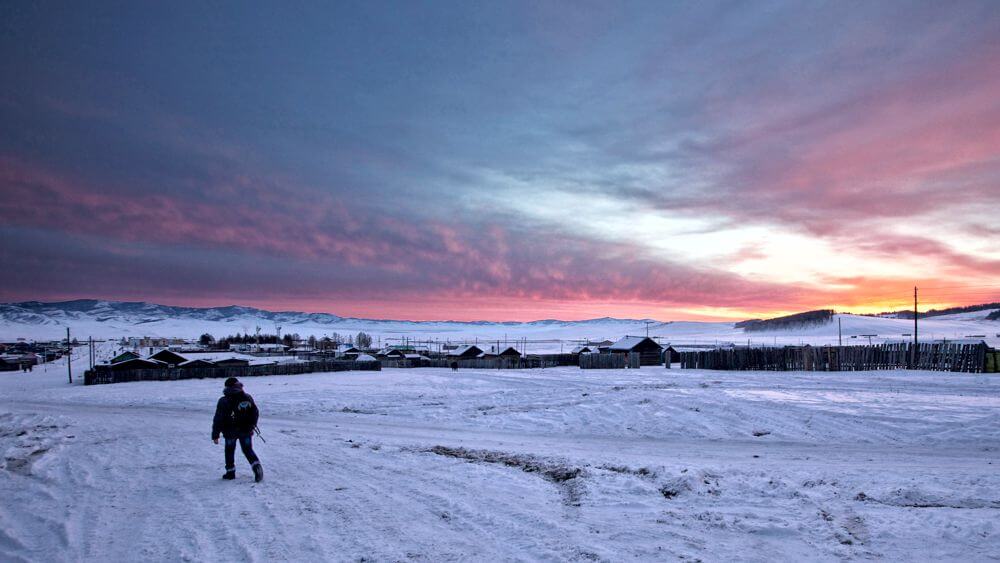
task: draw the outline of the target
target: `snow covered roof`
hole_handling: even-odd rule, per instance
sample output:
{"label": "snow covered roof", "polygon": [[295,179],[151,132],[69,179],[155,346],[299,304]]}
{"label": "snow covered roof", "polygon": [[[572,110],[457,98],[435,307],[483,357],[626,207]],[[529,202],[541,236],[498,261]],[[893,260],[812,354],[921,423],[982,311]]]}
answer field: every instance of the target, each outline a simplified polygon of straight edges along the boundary
{"label": "snow covered roof", "polygon": [[479,350],[479,353],[482,353],[482,349],[475,345],[465,345],[448,352],[448,356],[459,356],[463,355],[467,353],[472,349]]}
{"label": "snow covered roof", "polygon": [[588,346],[577,346],[571,350],[571,354],[574,354],[587,353],[591,352],[591,348]]}
{"label": "snow covered roof", "polygon": [[359,361],[363,362],[368,361],[376,361],[376,358],[370,355],[366,354],[359,354],[355,360],[355,361]]}
{"label": "snow covered roof", "polygon": [[165,367],[169,364],[158,360],[137,358],[127,360],[113,364],[111,364],[113,369],[125,369],[133,365],[136,369],[140,369],[143,367],[151,367],[155,368],[160,367]]}
{"label": "snow covered roof", "polygon": [[634,336],[625,336],[610,346],[610,350],[631,350],[641,343],[647,340],[659,346],[661,346],[648,337]]}
{"label": "snow covered roof", "polygon": [[204,363],[207,364],[212,365],[211,361],[203,359],[191,359],[178,364],[179,367],[187,367],[193,365]]}

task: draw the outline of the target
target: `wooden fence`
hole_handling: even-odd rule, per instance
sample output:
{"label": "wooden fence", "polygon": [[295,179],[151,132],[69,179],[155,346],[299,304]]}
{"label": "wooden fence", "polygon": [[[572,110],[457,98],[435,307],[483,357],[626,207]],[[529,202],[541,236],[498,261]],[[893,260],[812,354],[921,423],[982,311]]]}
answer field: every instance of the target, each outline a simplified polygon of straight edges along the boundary
{"label": "wooden fence", "polygon": [[584,354],[580,354],[579,359],[579,364],[581,369],[626,369],[624,368],[639,369],[641,354],[632,352],[627,354],[622,353]]}
{"label": "wooden fence", "polygon": [[112,370],[111,366],[99,365],[84,374],[84,385],[105,384],[138,381],[156,381],[190,379],[264,376],[271,375],[290,375],[320,372],[347,371],[353,370],[364,371],[381,371],[381,363],[377,361],[362,361],[328,360],[320,361],[235,367],[195,368],[172,368],[125,370]]}
{"label": "wooden fence", "polygon": [[902,369],[916,369],[976,373],[987,371],[987,355],[993,353],[983,344],[964,344],[926,343],[917,345],[916,363],[912,359],[913,344],[896,343],[867,346],[827,346],[815,347],[809,346],[776,348],[740,348],[690,352],[681,352],[681,367],[687,369],[789,371],[856,371]]}
{"label": "wooden fence", "polygon": [[479,358],[459,359],[437,358],[407,359],[385,359],[381,360],[383,368],[415,368],[424,367],[449,368],[454,361],[459,369],[529,369],[548,368],[562,366],[577,366],[577,356],[572,354],[543,354],[517,358]]}

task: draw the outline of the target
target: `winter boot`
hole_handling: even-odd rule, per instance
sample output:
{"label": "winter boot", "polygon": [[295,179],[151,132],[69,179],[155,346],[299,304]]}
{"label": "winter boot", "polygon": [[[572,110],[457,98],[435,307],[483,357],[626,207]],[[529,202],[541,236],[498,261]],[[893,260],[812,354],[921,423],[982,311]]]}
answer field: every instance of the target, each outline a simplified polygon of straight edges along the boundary
{"label": "winter boot", "polygon": [[259,482],[263,480],[264,476],[263,470],[261,465],[259,461],[252,464],[252,469],[254,474],[255,482]]}
{"label": "winter boot", "polygon": [[227,480],[234,480],[236,476],[235,471],[235,469],[227,469],[226,473],[223,475],[222,479]]}

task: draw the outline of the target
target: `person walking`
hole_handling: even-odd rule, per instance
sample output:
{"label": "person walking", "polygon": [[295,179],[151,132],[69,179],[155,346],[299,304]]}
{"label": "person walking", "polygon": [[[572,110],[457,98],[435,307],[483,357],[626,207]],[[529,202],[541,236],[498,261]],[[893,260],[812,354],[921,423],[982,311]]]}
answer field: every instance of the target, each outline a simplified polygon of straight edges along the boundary
{"label": "person walking", "polygon": [[237,378],[228,378],[224,384],[223,396],[218,401],[212,429],[212,441],[218,445],[220,433],[225,441],[225,473],[222,479],[231,480],[235,479],[235,449],[238,441],[244,455],[251,466],[256,483],[263,479],[263,470],[260,462],[252,447],[252,436],[259,418],[259,411],[252,397],[243,391],[243,385]]}

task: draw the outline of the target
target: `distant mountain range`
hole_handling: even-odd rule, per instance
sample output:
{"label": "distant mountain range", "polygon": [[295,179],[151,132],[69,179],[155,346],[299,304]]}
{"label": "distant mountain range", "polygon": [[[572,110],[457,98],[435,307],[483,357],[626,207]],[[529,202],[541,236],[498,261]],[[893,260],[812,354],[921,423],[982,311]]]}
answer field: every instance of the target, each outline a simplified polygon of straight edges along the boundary
{"label": "distant mountain range", "polygon": [[82,299],[62,302],[48,302],[30,301],[0,304],[0,322],[23,325],[62,325],[75,322],[87,322],[110,323],[133,326],[168,321],[202,321],[231,324],[245,322],[261,324],[263,329],[272,329],[275,324],[293,329],[295,325],[342,325],[417,324],[483,326],[534,326],[538,327],[568,325],[642,323],[651,319],[619,319],[607,317],[578,321],[567,321],[548,319],[527,322],[457,321],[416,321],[354,318],[325,313],[312,313],[285,311],[275,312],[237,305],[205,308],[170,306],[144,302],[129,302]]}
{"label": "distant mountain range", "polygon": [[[785,342],[797,344],[803,341],[828,342],[839,337],[841,327],[844,335],[877,334],[887,338],[901,338],[912,330],[912,322],[905,319],[834,314],[830,311],[815,311],[771,319],[744,321],[739,323],[690,321],[660,322],[647,319],[620,319],[607,317],[576,321],[548,319],[525,322],[461,321],[414,321],[342,317],[334,314],[285,311],[277,312],[242,306],[209,307],[205,308],[170,306],[144,302],[127,302],[85,299],[50,303],[34,301],[0,304],[0,342],[21,338],[47,340],[64,337],[68,327],[76,337],[113,338],[136,336],[195,338],[204,333],[219,337],[241,333],[254,333],[258,326],[264,334],[274,334],[280,326],[282,334],[326,336],[355,334],[361,331],[375,335],[384,342],[420,340],[514,342],[524,338],[533,341],[531,350],[550,342],[551,350],[560,350],[560,340],[595,341],[647,334],[671,341],[694,343],[742,342],[748,339],[767,338],[773,343]],[[1000,340],[996,318],[989,310],[992,305],[976,311],[936,316],[922,321],[921,333],[931,337],[959,338],[981,333]],[[833,322],[835,317],[843,319],[843,326]]]}

